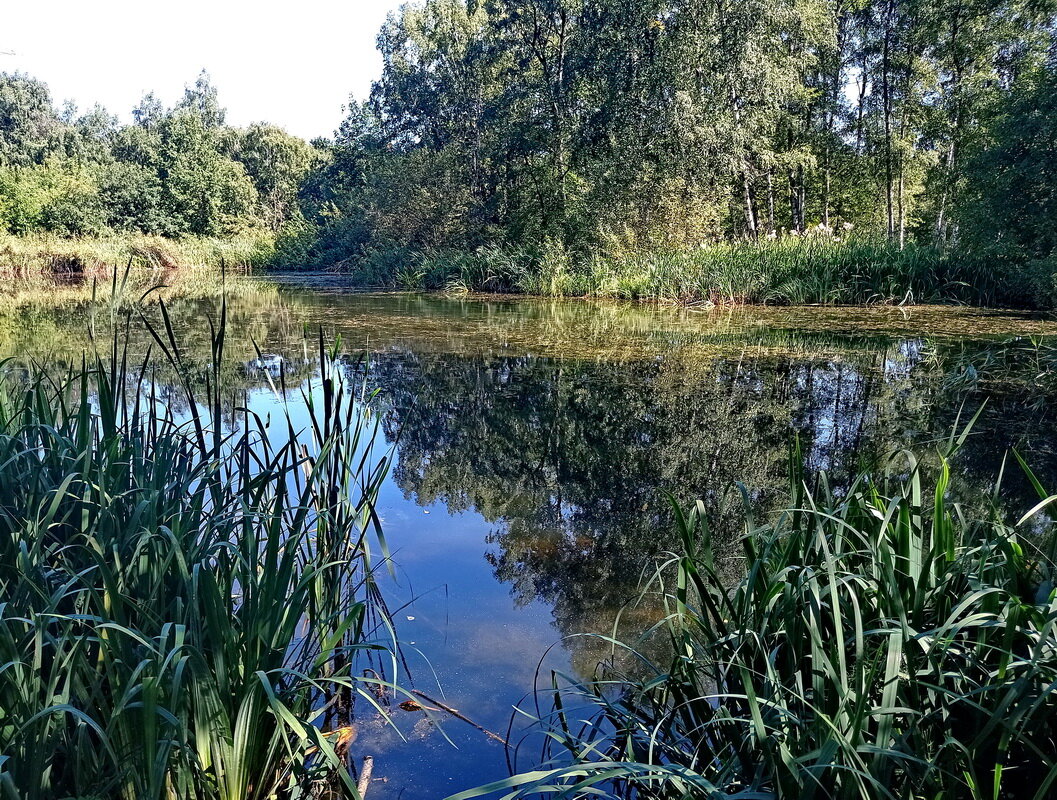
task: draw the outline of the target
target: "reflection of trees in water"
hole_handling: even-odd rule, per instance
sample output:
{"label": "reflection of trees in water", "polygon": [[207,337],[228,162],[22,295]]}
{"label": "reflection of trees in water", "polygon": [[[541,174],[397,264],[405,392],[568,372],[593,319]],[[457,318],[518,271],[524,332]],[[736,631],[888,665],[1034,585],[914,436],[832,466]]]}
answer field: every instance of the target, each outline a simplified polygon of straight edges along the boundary
{"label": "reflection of trees in water", "polygon": [[[28,306],[0,315],[0,356],[8,373],[43,370],[59,382],[72,373],[79,373],[84,363],[93,364],[97,354],[105,366],[113,362],[115,340],[118,360],[125,363],[126,396],[142,399],[151,397],[178,417],[189,413],[185,381],[197,395],[217,373],[212,366],[212,334],[221,321],[220,299],[176,299],[166,304],[182,366],[177,370],[150,332],[150,325],[171,350],[159,307],[151,304],[115,312],[83,305],[66,308]],[[284,302],[273,292],[240,294],[227,304],[224,357],[220,367],[223,424],[234,429],[240,423],[235,410],[243,406],[248,392],[269,388],[269,377],[278,384],[280,361],[286,386],[295,392],[318,367],[317,345],[303,326],[298,307]],[[258,349],[281,353],[259,360]]]}
{"label": "reflection of trees in water", "polygon": [[[551,605],[560,631],[609,630],[615,608],[636,596],[642,572],[673,544],[665,490],[683,502],[703,497],[717,532],[731,542],[743,525],[739,481],[750,491],[760,515],[787,502],[787,459],[794,430],[799,432],[807,471],[827,470],[838,488],[859,468],[893,449],[945,439],[965,402],[964,420],[989,396],[988,410],[962,451],[955,485],[968,499],[982,503],[1007,448],[1031,436],[1030,461],[1048,488],[1057,488],[1057,457],[1053,450],[1056,349],[1032,339],[981,342],[858,335],[845,325],[843,335],[820,333],[789,314],[788,327],[750,327],[739,311],[706,324],[649,307],[566,303],[456,302],[434,297],[332,298],[264,293],[234,297],[228,306],[225,415],[241,403],[244,392],[267,387],[265,372],[255,367],[256,347],[282,355],[288,386],[294,390],[316,367],[314,337],[320,324],[329,338],[341,331],[354,352],[366,339],[389,349],[375,359],[371,380],[383,389],[387,435],[403,432],[394,477],[405,493],[423,503],[443,500],[452,511],[474,509],[493,524],[488,559],[519,603],[538,598]],[[26,309],[0,320],[0,353],[22,363],[41,360],[57,375],[78,367],[89,342],[89,314],[83,309]],[[186,411],[181,377],[200,382],[210,351],[208,319],[218,320],[217,301],[173,300],[168,309],[191,374],[180,377],[155,350],[156,390],[179,414]],[[1016,469],[1008,469],[1008,496],[1013,513],[1030,506],[1031,490]],[[625,617],[624,635],[633,636],[660,613],[652,603]],[[142,324],[129,329],[131,362],[153,341]],[[107,347],[112,323],[125,323],[100,312],[95,317],[96,341]],[[525,352],[578,353],[579,359],[533,358]],[[597,654],[581,643],[577,663],[588,669]],[[160,324],[156,307],[147,316]]]}
{"label": "reflection of trees in water", "polygon": [[[539,599],[551,605],[560,632],[610,631],[615,610],[637,596],[643,572],[674,544],[666,491],[682,502],[701,497],[732,558],[741,552],[733,542],[744,524],[738,482],[749,490],[758,517],[786,503],[788,459],[793,432],[799,432],[808,473],[824,469],[839,488],[861,467],[900,447],[947,438],[966,392],[942,380],[941,358],[918,342],[880,344],[839,357],[783,356],[698,358],[685,351],[649,360],[625,363],[391,352],[375,358],[371,380],[383,390],[386,434],[401,437],[394,478],[405,494],[423,504],[442,501],[453,511],[473,509],[494,525],[487,558],[520,604]],[[967,477],[982,486],[996,474],[1001,450],[990,435],[971,441],[960,464]],[[1025,413],[1023,398],[1001,397],[981,427],[1001,427],[1008,445],[1016,417]],[[662,612],[649,602],[626,614],[621,634],[634,637]],[[577,668],[589,670],[604,648],[581,644],[576,647]]]}

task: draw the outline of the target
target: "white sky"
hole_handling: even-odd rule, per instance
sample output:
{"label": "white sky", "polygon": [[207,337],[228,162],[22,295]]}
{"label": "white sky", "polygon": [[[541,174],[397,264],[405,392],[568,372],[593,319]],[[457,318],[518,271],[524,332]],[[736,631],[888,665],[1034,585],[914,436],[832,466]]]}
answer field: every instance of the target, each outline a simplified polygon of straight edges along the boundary
{"label": "white sky", "polygon": [[173,104],[204,67],[210,74],[232,125],[268,120],[306,138],[331,135],[342,119],[342,108],[351,94],[363,99],[381,68],[374,39],[387,14],[401,5],[400,0],[169,0],[0,0],[0,51],[14,51],[15,55],[0,55],[0,71],[22,71],[48,82],[56,106],[71,98],[83,110],[99,102],[126,122],[142,94],[153,90],[167,106]]}

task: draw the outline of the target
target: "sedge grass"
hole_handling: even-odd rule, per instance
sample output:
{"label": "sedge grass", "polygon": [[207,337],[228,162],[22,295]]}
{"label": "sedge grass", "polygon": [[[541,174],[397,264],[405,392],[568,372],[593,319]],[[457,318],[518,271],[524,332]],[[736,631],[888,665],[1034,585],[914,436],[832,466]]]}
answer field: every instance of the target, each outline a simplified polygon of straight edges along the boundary
{"label": "sedge grass", "polygon": [[[401,289],[465,292],[521,293],[544,296],[585,296],[623,299],[731,304],[867,304],[933,302],[968,302],[991,305],[1013,295],[1015,281],[988,274],[986,281],[978,269],[960,264],[955,256],[930,247],[911,244],[901,248],[874,236],[850,236],[840,241],[827,237],[806,237],[710,244],[697,248],[625,251],[573,250],[549,239],[537,247],[485,247],[472,252],[440,251],[405,255],[404,259],[392,259],[389,272],[367,265],[353,272],[372,284],[377,282]],[[1040,303],[1049,303],[1049,297],[1038,297]]]}
{"label": "sedge grass", "polygon": [[22,235],[0,234],[0,274],[7,278],[33,279],[40,276],[69,275],[97,275],[129,264],[140,269],[163,270],[186,268],[250,267],[266,263],[274,249],[274,241],[269,235],[258,232],[228,237],[190,237],[176,239],[140,234],[116,234],[100,237],[67,238],[49,234]]}
{"label": "sedge grass", "polygon": [[[211,363],[204,371],[184,362],[162,305],[163,328],[151,329],[156,349],[179,375],[197,375],[169,388],[153,381],[150,357],[134,365],[116,335],[110,348],[61,380],[8,364],[0,372],[0,794],[30,800],[74,797],[264,799],[357,794],[339,742],[325,732],[339,723],[358,693],[374,702],[353,672],[358,654],[377,651],[368,633],[376,624],[368,541],[376,517],[372,505],[388,461],[373,451],[372,420],[320,342],[320,384],[305,391],[307,430],[296,429],[291,415],[270,424],[230,400],[219,369],[224,357],[224,312],[211,338]],[[162,402],[173,393],[185,395],[186,403]]]}
{"label": "sedge grass", "polygon": [[644,649],[612,643],[639,655],[635,676],[604,669],[592,683],[554,674],[553,714],[540,718],[546,740],[540,767],[489,786],[455,795],[451,800],[487,795],[508,798],[765,798],[1043,800],[1057,794],[1057,603],[1051,525],[1043,511],[1054,501],[1028,472],[1043,499],[1014,523],[998,511],[973,513],[948,499],[953,475],[947,459],[926,470],[912,454],[901,454],[885,469],[861,476],[847,492],[833,492],[823,480],[813,493],[795,484],[792,505],[771,523],[747,522],[740,561],[723,560],[714,549],[702,506],[677,514],[683,551],[657,573],[656,582],[674,573],[675,583],[664,590],[670,614],[652,633],[668,637],[674,657],[667,663],[649,663]]}

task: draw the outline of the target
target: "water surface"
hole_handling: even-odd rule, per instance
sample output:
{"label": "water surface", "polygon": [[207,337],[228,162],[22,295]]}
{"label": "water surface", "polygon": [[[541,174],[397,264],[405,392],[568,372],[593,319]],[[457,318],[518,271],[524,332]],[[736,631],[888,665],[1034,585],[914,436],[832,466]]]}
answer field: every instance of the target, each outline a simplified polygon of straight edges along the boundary
{"label": "water surface", "polygon": [[[230,299],[225,381],[262,415],[279,411],[268,378],[296,387],[316,369],[311,340],[319,329],[340,340],[349,376],[376,389],[382,436],[395,448],[395,462],[378,504],[392,552],[394,576],[382,576],[382,587],[405,647],[399,679],[458,709],[484,727],[507,737],[513,709],[555,670],[586,678],[609,653],[604,641],[578,634],[613,632],[635,638],[664,614],[655,596],[639,598],[642,581],[674,546],[669,501],[704,500],[729,570],[738,570],[736,539],[744,524],[741,484],[761,519],[784,504],[793,442],[808,476],[824,470],[838,491],[858,468],[908,445],[932,454],[983,405],[978,421],[954,464],[966,504],[982,505],[1010,447],[1021,448],[1046,486],[1057,485],[1054,436],[1057,383],[1053,378],[1057,324],[1043,316],[954,308],[793,308],[695,309],[584,302],[353,293],[331,276],[299,276],[241,291]],[[390,707],[399,734],[364,705],[358,712],[355,754],[376,757],[371,798],[432,799],[507,775],[509,753],[475,728],[449,717],[440,732],[419,711],[405,711]],[[122,312],[31,306],[0,316],[0,356],[41,360],[55,370],[78,363],[92,327],[101,342],[126,319]],[[216,300],[173,299],[170,314],[189,360],[208,355],[208,319],[218,317]],[[1033,503],[1030,485],[1011,468],[997,502],[1004,513],[1017,514]],[[141,326],[129,326],[132,353],[145,353],[150,341]],[[532,767],[531,740],[519,752],[519,766]],[[519,742],[525,724],[514,721],[511,739]],[[354,356],[367,350],[368,369]]]}

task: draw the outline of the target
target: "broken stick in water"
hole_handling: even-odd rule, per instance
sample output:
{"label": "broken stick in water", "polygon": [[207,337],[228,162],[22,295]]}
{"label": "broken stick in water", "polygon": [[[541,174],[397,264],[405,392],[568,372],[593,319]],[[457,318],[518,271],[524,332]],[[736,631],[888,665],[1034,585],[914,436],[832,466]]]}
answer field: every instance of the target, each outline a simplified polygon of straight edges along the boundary
{"label": "broken stick in water", "polygon": [[372,756],[365,756],[357,787],[357,790],[360,800],[363,800],[369,786],[372,776],[374,765],[374,760]]}
{"label": "broken stick in water", "polygon": [[501,736],[483,727],[448,705],[429,696],[419,690],[411,690],[414,694],[433,704],[442,710],[471,725],[491,738],[505,746],[509,746],[508,742]]}

